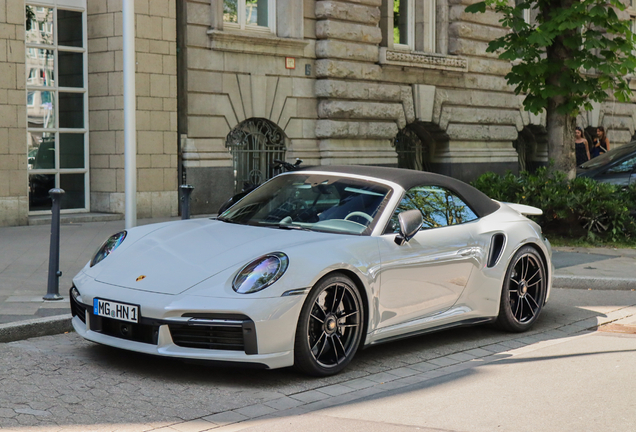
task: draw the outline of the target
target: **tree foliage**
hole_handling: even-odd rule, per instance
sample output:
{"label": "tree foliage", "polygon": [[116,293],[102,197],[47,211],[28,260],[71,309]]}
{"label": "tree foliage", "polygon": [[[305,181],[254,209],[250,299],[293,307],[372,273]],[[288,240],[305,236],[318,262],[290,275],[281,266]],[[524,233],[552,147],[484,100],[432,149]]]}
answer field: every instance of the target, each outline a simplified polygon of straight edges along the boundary
{"label": "tree foliage", "polygon": [[[557,113],[576,117],[581,108],[588,110],[593,109],[590,101],[601,102],[611,94],[619,101],[628,101],[632,93],[629,87],[628,77],[636,67],[635,45],[636,39],[631,30],[631,21],[620,18],[616,11],[625,11],[625,5],[618,0],[532,0],[512,2],[506,0],[485,0],[466,7],[466,11],[472,13],[484,13],[488,7],[501,15],[501,24],[510,29],[509,33],[490,42],[487,51],[499,54],[499,58],[515,62],[506,77],[508,83],[515,86],[515,94],[526,94],[524,105],[527,110],[536,114],[547,108],[549,99],[558,100]],[[530,24],[523,19],[525,10],[535,11],[537,17]],[[557,45],[559,53],[551,52]]]}

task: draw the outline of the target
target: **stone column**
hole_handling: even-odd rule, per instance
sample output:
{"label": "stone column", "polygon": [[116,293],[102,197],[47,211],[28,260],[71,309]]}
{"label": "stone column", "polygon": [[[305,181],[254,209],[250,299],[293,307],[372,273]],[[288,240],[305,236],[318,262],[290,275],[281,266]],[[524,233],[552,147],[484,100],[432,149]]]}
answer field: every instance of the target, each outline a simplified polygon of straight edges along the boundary
{"label": "stone column", "polygon": [[358,0],[354,1],[316,1],[316,91],[319,101],[316,131],[322,164],[359,164],[392,165],[396,164],[396,154],[390,143],[398,131],[397,119],[404,117],[399,86],[378,84],[382,74],[381,67],[377,64],[379,59],[379,45],[383,41],[380,26],[382,0]]}
{"label": "stone column", "polygon": [[[178,210],[177,153],[176,3],[172,0],[139,0],[135,2],[137,69],[136,73],[137,117],[137,205],[138,217],[176,216]],[[124,189],[123,80],[122,1],[90,0],[88,4],[88,35],[91,201],[91,211],[113,213],[124,213]]]}

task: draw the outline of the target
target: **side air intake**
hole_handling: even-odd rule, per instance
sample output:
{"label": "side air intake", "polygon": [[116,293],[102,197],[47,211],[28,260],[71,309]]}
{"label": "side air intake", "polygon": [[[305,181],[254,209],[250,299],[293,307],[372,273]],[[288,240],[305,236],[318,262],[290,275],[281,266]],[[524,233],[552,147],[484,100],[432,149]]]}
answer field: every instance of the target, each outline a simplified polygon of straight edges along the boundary
{"label": "side air intake", "polygon": [[498,233],[492,236],[489,253],[487,267],[494,267],[498,262],[501,257],[504,247],[506,239],[505,235],[502,233]]}

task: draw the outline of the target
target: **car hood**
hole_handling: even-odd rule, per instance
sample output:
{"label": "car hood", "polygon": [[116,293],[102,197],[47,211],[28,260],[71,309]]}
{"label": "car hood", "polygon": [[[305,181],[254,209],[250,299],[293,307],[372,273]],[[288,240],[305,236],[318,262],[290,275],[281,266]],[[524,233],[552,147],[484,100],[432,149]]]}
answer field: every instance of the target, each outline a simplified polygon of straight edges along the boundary
{"label": "car hood", "polygon": [[[589,177],[595,174],[599,171],[599,168],[587,169],[585,169],[578,167],[576,169],[576,176],[579,177]],[[600,167],[604,169],[604,166]]]}
{"label": "car hood", "polygon": [[239,268],[256,258],[269,252],[280,251],[298,244],[330,238],[338,234],[330,234],[240,225],[205,219],[196,219],[167,224],[137,239],[134,229],[129,232],[130,242],[128,236],[121,246],[105,259],[87,272],[99,282],[144,291],[176,295],[232,266]]}

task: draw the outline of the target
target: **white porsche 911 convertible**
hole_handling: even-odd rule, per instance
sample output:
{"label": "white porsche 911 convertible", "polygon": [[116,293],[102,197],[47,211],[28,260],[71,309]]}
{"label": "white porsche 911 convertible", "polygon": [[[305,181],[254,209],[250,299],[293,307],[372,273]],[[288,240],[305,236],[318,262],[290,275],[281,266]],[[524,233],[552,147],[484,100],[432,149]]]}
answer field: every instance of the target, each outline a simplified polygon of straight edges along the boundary
{"label": "white porsche 911 convertible", "polygon": [[323,376],[337,373],[347,366],[358,349],[369,345],[461,325],[494,322],[507,331],[524,332],[535,323],[549,297],[552,277],[551,248],[538,225],[524,216],[542,214],[536,207],[495,202],[468,184],[440,175],[401,169],[361,166],[317,167],[283,174],[262,185],[215,219],[193,219],[137,227],[111,236],[73,281],[71,291],[72,325],[82,337],[98,343],[148,354],[272,368],[294,366],[308,374]]}

